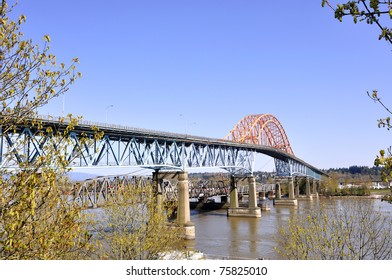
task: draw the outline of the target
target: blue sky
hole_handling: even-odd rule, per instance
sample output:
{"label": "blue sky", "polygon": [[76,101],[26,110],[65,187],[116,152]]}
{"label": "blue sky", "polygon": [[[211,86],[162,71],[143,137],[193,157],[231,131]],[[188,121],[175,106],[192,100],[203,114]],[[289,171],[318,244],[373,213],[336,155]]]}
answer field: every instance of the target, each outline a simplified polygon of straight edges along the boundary
{"label": "blue sky", "polygon": [[[269,113],[275,115],[285,128],[295,155],[319,168],[346,167],[353,165],[372,165],[379,149],[390,147],[390,131],[377,128],[377,119],[388,114],[366,96],[366,91],[377,89],[384,102],[392,108],[391,62],[392,46],[378,39],[379,31],[375,25],[355,24],[348,18],[342,23],[335,20],[330,9],[321,7],[321,0],[306,1],[208,0],[145,0],[79,1],[21,0],[14,12],[26,14],[27,22],[23,29],[26,36],[40,42],[44,34],[51,36],[51,50],[60,62],[69,62],[73,56],[81,59],[78,69],[83,75],[65,96],[65,112],[83,116],[87,120],[104,122],[107,114],[108,122],[149,129],[178,132],[217,138],[224,137],[240,119],[249,114]],[[62,98],[59,98],[40,110],[41,114],[62,115]],[[258,164],[260,169],[270,161],[266,159]]]}

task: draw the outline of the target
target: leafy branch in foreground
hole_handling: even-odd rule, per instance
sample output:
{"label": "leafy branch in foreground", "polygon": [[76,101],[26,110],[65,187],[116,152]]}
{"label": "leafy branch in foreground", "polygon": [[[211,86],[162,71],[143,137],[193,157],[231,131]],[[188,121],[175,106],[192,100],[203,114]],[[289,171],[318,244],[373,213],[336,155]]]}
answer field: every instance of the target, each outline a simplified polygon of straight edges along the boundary
{"label": "leafy branch in foreground", "polygon": [[392,258],[392,222],[390,217],[374,209],[372,203],[366,202],[353,201],[351,204],[346,203],[330,209],[322,205],[315,211],[304,212],[290,218],[288,222],[288,227],[280,227],[277,240],[279,245],[275,250],[283,257],[287,259],[308,260],[384,260]]}
{"label": "leafy branch in foreground", "polygon": [[[8,5],[10,1],[2,0],[0,4],[0,134],[3,152],[9,142],[14,142],[2,156],[0,162],[0,259],[68,259],[81,257],[80,253],[87,247],[90,236],[87,231],[80,209],[68,203],[62,189],[67,183],[65,177],[68,162],[61,151],[65,144],[59,145],[75,122],[70,121],[63,132],[49,127],[43,128],[37,117],[37,109],[45,105],[52,99],[65,93],[70,85],[80,76],[75,66],[79,59],[73,59],[69,67],[62,63],[58,64],[54,55],[50,53],[50,35],[43,36],[43,44],[36,44],[30,39],[25,39],[21,27],[26,21],[26,16],[20,15],[15,21],[11,17],[15,4]],[[9,133],[15,132],[20,124],[26,125],[33,131],[38,142],[33,144],[40,147],[41,152],[33,160],[17,151],[27,151],[31,148],[26,136],[11,140]],[[13,166],[13,171],[8,170],[6,166]]]}
{"label": "leafy branch in foreground", "polygon": [[379,35],[379,40],[384,39],[392,45],[392,28],[386,27],[381,24],[381,19],[386,16],[387,18],[392,19],[392,10],[391,1],[369,0],[365,0],[349,1],[345,3],[338,4],[334,7],[329,0],[322,0],[322,4],[323,8],[326,5],[335,11],[334,12],[335,18],[342,22],[344,17],[351,16],[353,19],[354,23],[361,22],[365,22],[368,24],[376,24],[381,31]]}
{"label": "leafy branch in foreground", "polygon": [[33,117],[37,109],[48,103],[52,99],[67,92],[70,85],[78,78],[82,75],[76,71],[77,58],[73,59],[71,65],[67,66],[63,63],[58,63],[55,55],[50,52],[50,39],[49,35],[43,35],[43,44],[36,44],[30,39],[25,39],[21,28],[26,21],[26,15],[20,15],[17,20],[13,20],[8,16],[11,14],[13,6],[9,7],[6,0],[2,0],[0,10],[0,115],[3,123],[9,124],[21,122],[27,118]]}
{"label": "leafy branch in foreground", "polygon": [[171,215],[171,208],[157,203],[157,198],[155,193],[151,184],[145,186],[133,187],[129,185],[124,185],[116,194],[115,199],[107,204],[99,214],[99,222],[95,225],[96,241],[95,258],[101,259],[132,260],[148,260],[161,259],[165,254],[174,250],[180,245],[181,237],[180,239],[181,228],[169,223],[167,217]]}

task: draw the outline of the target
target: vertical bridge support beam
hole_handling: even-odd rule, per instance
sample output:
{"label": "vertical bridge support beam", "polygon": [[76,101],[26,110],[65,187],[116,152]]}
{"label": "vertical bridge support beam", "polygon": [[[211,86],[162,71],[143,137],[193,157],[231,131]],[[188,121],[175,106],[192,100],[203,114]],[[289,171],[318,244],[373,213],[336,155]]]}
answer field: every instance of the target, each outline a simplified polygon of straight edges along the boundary
{"label": "vertical bridge support beam", "polygon": [[163,197],[162,184],[162,180],[159,175],[159,171],[157,170],[153,172],[153,188],[156,195],[156,202],[159,210],[157,211],[163,211]]}
{"label": "vertical bridge support beam", "polygon": [[279,179],[275,179],[275,200],[280,200],[281,198],[281,181]]}
{"label": "vertical bridge support beam", "polygon": [[177,223],[184,228],[185,239],[191,240],[195,239],[195,227],[193,223],[191,223],[190,216],[190,208],[189,193],[188,172],[178,172],[178,196],[177,219]]}
{"label": "vertical bridge support beam", "polygon": [[238,200],[238,194],[236,186],[235,177],[231,175],[231,179],[230,202],[230,207],[227,211],[227,216],[232,217],[252,217],[257,218],[261,217],[261,209],[257,206],[256,185],[254,176],[248,177],[249,192],[248,197],[248,208],[244,208],[237,206],[239,205]]}
{"label": "vertical bridge support beam", "polygon": [[164,199],[163,195],[162,184],[163,179],[176,180],[177,182],[177,225],[183,228],[184,230],[181,237],[188,240],[192,240],[195,239],[195,227],[193,223],[191,223],[190,216],[189,186],[188,179],[188,172],[164,172],[154,171],[153,174],[153,185],[157,196],[156,200],[159,207],[160,205],[162,208],[157,207],[159,212],[159,208],[163,212],[164,211],[163,206]]}
{"label": "vertical bridge support beam", "polygon": [[250,176],[249,178],[248,176],[248,184],[249,188],[248,195],[248,207],[249,209],[253,209],[257,208],[257,204],[256,189],[256,183],[255,178],[254,176]]}
{"label": "vertical bridge support beam", "polygon": [[301,179],[298,177],[296,177],[295,180],[295,198],[299,198],[300,196],[300,187]]}
{"label": "vertical bridge support beam", "polygon": [[230,181],[230,208],[237,209],[235,208],[239,208],[238,189],[237,191],[236,181],[234,176],[231,176]]}
{"label": "vertical bridge support beam", "polygon": [[315,179],[313,179],[312,186],[313,189],[312,192],[315,198],[317,199],[319,198],[317,190],[317,180]]}
{"label": "vertical bridge support beam", "polygon": [[311,194],[310,182],[310,178],[308,177],[306,177],[306,199],[308,200],[312,200],[313,198]]}

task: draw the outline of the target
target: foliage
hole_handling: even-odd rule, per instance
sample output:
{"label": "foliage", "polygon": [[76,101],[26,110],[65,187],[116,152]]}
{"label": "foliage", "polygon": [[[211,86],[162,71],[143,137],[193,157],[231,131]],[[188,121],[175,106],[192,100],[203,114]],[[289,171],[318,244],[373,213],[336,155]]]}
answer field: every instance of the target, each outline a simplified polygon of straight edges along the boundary
{"label": "foliage", "polygon": [[[82,257],[80,253],[88,244],[89,236],[86,229],[84,220],[79,209],[68,203],[60,190],[61,185],[66,183],[65,177],[68,161],[62,152],[67,144],[67,136],[78,120],[71,118],[66,125],[62,119],[63,128],[46,127],[37,119],[36,110],[46,104],[53,98],[65,93],[72,82],[81,75],[74,69],[78,59],[73,60],[71,66],[66,67],[64,63],[57,64],[55,55],[49,53],[49,48],[50,37],[45,34],[43,46],[25,39],[20,27],[26,22],[26,17],[22,14],[16,21],[10,18],[11,12],[14,5],[8,5],[6,0],[2,0],[0,5],[0,128],[2,137],[16,130],[19,123],[30,127],[41,140],[39,144],[43,152],[37,156],[33,163],[29,161],[26,155],[20,155],[16,162],[14,152],[28,148],[26,139],[14,139],[13,147],[1,158],[0,181],[0,259],[70,259]],[[18,166],[13,172],[2,168],[8,164]]]}
{"label": "foliage", "polygon": [[[67,195],[61,192],[67,182],[66,174],[69,157],[64,154],[68,144],[68,134],[77,120],[72,118],[69,123],[64,125],[64,129],[58,130],[52,127],[44,127],[40,121],[33,121],[29,123],[31,129],[36,131],[36,137],[41,137],[41,154],[32,162],[28,161],[27,155],[19,153],[20,162],[15,162],[14,150],[10,149],[4,156],[2,160],[6,167],[8,163],[18,164],[19,168],[12,171],[1,169],[0,174],[0,259],[66,259],[84,257],[79,254],[88,245],[89,237],[84,219],[79,208],[67,201]],[[13,147],[18,151],[24,151],[28,145],[27,139],[22,138],[13,142]]]}
{"label": "foliage", "polygon": [[370,195],[370,189],[365,185],[359,185],[361,186],[349,187],[345,187],[339,190],[338,190],[336,194],[342,196],[366,196]]}
{"label": "foliage", "polygon": [[97,219],[99,222],[95,225],[96,237],[96,258],[102,259],[131,260],[141,259],[146,260],[159,259],[163,257],[162,253],[171,251],[179,245],[181,229],[179,227],[169,224],[167,217],[171,215],[171,210],[160,203],[157,203],[157,198],[152,186],[147,184],[145,187],[130,188],[126,186],[117,194],[116,199],[103,208]]}
{"label": "foliage", "polygon": [[289,219],[287,228],[283,227],[279,228],[278,240],[279,246],[275,249],[286,259],[309,260],[383,260],[392,258],[392,221],[389,217],[374,209],[372,204],[358,201],[354,201],[352,205],[346,205],[329,209],[322,205],[318,211],[310,211],[305,213],[301,213]]}
{"label": "foliage", "polygon": [[365,22],[368,24],[375,24],[379,27],[381,31],[379,35],[379,40],[384,39],[388,42],[392,44],[392,29],[387,27],[383,27],[380,21],[384,16],[392,20],[392,14],[391,1],[377,0],[363,0],[347,1],[346,3],[338,4],[334,8],[331,4],[329,0],[322,0],[322,6],[327,5],[333,9],[335,14],[335,18],[342,22],[344,17],[349,16],[353,18],[354,23],[361,22]]}
{"label": "foliage", "polygon": [[329,175],[326,179],[321,182],[320,188],[319,190],[320,194],[323,194],[328,196],[330,195],[334,195],[336,194],[339,183],[339,177],[335,174],[329,174]]}
{"label": "foliage", "polygon": [[[382,178],[387,182],[389,182],[392,178],[392,154],[391,147],[389,147],[386,152],[384,149],[380,150],[379,154],[376,158],[374,162],[375,166],[383,166],[382,173]],[[378,95],[376,90],[374,90],[371,96],[368,92],[368,96],[374,100],[376,102],[377,102],[382,105],[383,108],[391,115],[392,115],[392,113],[387,106],[385,106],[381,99]],[[390,121],[390,117],[388,116],[387,118],[378,120],[378,126],[386,129],[389,130],[392,128]],[[392,7],[391,10],[392,12]]]}
{"label": "foliage", "polygon": [[7,1],[2,0],[0,11],[0,116],[3,124],[9,124],[21,122],[28,118],[34,116],[36,109],[46,104],[53,98],[65,93],[68,89],[69,85],[82,75],[76,71],[75,64],[79,59],[74,58],[71,65],[67,67],[64,63],[57,64],[55,55],[51,54],[49,45],[50,39],[49,35],[44,35],[43,40],[43,46],[36,44],[30,39],[24,39],[24,35],[21,30],[21,26],[26,22],[26,16],[20,15],[16,21],[9,18],[12,7],[7,6]]}
{"label": "foliage", "polygon": [[392,147],[388,148],[387,152],[384,150],[380,150],[380,154],[375,160],[375,165],[378,166],[382,166],[384,167],[382,171],[382,176],[386,182],[390,182],[392,178],[392,155],[391,148]]}

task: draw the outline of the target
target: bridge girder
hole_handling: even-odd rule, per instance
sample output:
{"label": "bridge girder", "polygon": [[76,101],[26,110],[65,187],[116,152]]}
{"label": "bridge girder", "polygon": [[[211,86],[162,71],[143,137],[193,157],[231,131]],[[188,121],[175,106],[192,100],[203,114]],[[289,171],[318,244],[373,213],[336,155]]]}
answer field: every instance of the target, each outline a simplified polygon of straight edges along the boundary
{"label": "bridge girder", "polygon": [[48,135],[37,135],[30,128],[25,128],[17,132],[0,132],[0,168],[15,168],[20,164],[24,162],[32,163],[41,155],[45,154],[46,145],[51,145],[56,149],[61,146],[61,153],[69,162],[70,168],[121,166],[135,166],[156,169],[182,169],[210,167],[224,168],[234,172],[252,173],[254,158],[254,151],[250,149],[244,149],[227,146],[171,140],[152,139],[140,137],[128,137],[105,134],[103,138],[96,140],[90,134],[89,141],[80,141],[82,134],[75,132],[70,133],[67,143],[62,139],[54,139]]}
{"label": "bridge girder", "polygon": [[5,132],[0,129],[0,168],[17,168],[22,162],[33,163],[40,155],[45,155],[50,147],[63,156],[69,163],[69,167],[74,168],[119,166],[126,167],[135,166],[154,169],[176,169],[186,170],[192,168],[202,168],[209,167],[226,169],[231,173],[249,174],[253,172],[256,153],[265,154],[275,158],[276,171],[278,176],[296,175],[300,174],[320,179],[321,172],[293,155],[277,148],[258,144],[242,143],[225,140],[137,129],[133,129],[115,126],[111,127],[102,126],[98,128],[105,133],[101,139],[95,139],[91,123],[82,123],[75,127],[67,138],[55,138],[45,132],[45,128],[53,126],[60,131],[65,125],[52,120],[44,120],[44,129],[39,133],[33,129],[26,126],[22,126],[15,130]]}

